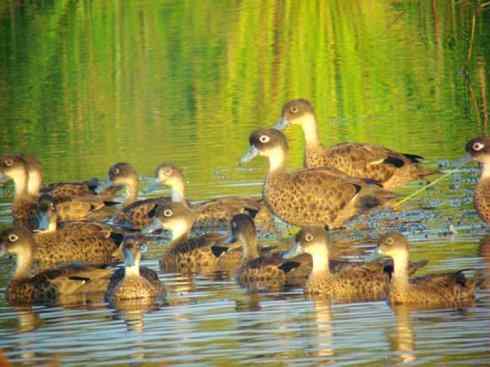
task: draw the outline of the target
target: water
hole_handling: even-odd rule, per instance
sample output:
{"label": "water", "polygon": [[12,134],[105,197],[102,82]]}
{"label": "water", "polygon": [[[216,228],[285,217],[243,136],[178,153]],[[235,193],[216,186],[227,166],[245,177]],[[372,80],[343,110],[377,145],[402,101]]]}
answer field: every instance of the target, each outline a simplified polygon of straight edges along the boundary
{"label": "water", "polygon": [[[239,2],[147,0],[127,2],[5,1],[0,6],[0,153],[19,151],[35,154],[42,161],[47,182],[105,176],[110,165],[120,160],[132,163],[144,177],[151,175],[157,164],[168,160],[183,168],[188,181],[188,197],[200,199],[227,194],[258,194],[265,171],[265,162],[259,159],[245,168],[237,167],[238,159],[247,148],[250,131],[274,123],[279,116],[281,104],[293,97],[311,98],[316,108],[322,142],[327,145],[348,140],[383,144],[400,151],[424,155],[433,168],[461,155],[466,140],[486,131],[486,124],[490,12],[477,1],[327,1]],[[233,365],[407,365],[458,366],[490,365],[490,293],[479,289],[476,305],[462,310],[393,310],[383,302],[332,305],[305,299],[298,288],[278,293],[252,294],[239,287],[233,279],[216,280],[159,273],[170,295],[158,309],[127,312],[112,310],[103,303],[83,307],[37,307],[15,310],[0,298],[0,347],[9,360],[20,365]],[[470,200],[478,171],[469,167],[406,204],[398,215],[385,210],[357,220],[344,232],[335,234],[341,241],[355,240],[349,259],[372,249],[377,233],[392,229],[401,230],[412,242],[412,259],[430,259],[426,272],[467,268],[488,270],[490,259],[480,256],[479,247],[488,231],[475,214]],[[291,148],[290,167],[301,166],[303,143],[299,129],[287,131]],[[0,225],[8,226],[11,185],[1,189]],[[13,267],[10,260],[1,258],[0,288],[3,293]],[[153,246],[142,263],[156,270],[163,247]],[[399,191],[405,195],[419,187],[416,183]]]}

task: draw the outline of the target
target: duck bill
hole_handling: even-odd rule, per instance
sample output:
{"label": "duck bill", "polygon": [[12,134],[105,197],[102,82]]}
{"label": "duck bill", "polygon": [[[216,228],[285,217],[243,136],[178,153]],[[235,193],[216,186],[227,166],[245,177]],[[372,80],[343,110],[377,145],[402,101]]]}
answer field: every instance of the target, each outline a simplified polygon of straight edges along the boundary
{"label": "duck bill", "polygon": [[37,230],[40,231],[45,231],[49,229],[49,215],[47,211],[43,211],[43,212],[38,213],[37,218]]}
{"label": "duck bill", "polygon": [[243,164],[250,161],[256,157],[259,153],[258,149],[254,146],[252,145],[249,149],[245,155],[244,154],[240,160],[240,163]]}
{"label": "duck bill", "polygon": [[232,234],[230,234],[223,242],[223,244],[230,245],[228,244],[233,244],[237,242],[237,238]]}
{"label": "duck bill", "polygon": [[104,191],[110,187],[112,186],[112,182],[109,180],[100,180],[102,181],[98,181],[98,185],[94,188],[94,191],[98,194],[102,193]]}
{"label": "duck bill", "polygon": [[453,162],[453,166],[456,168],[459,168],[465,165],[469,162],[473,160],[472,156],[468,153],[466,154]]}
{"label": "duck bill", "polygon": [[278,130],[282,130],[286,128],[287,127],[289,122],[288,121],[287,119],[283,117],[278,120],[274,126],[274,128]]}
{"label": "duck bill", "polygon": [[157,178],[155,178],[154,181],[149,184],[146,189],[145,192],[149,193],[160,190],[161,189],[161,185],[159,179]]}
{"label": "duck bill", "polygon": [[148,225],[143,228],[142,233],[145,234],[151,234],[156,231],[162,229],[162,225],[159,219],[157,218],[153,218],[152,222]]}
{"label": "duck bill", "polygon": [[136,264],[135,263],[134,257],[131,251],[127,249],[125,249],[123,250],[124,254],[124,263],[126,267],[132,267]]}
{"label": "duck bill", "polygon": [[285,259],[290,259],[295,257],[303,253],[303,249],[299,242],[295,242],[294,244],[289,250],[282,254],[282,257]]}
{"label": "duck bill", "polygon": [[366,257],[366,262],[372,262],[384,257],[384,256],[383,252],[381,248],[377,247],[370,255]]}

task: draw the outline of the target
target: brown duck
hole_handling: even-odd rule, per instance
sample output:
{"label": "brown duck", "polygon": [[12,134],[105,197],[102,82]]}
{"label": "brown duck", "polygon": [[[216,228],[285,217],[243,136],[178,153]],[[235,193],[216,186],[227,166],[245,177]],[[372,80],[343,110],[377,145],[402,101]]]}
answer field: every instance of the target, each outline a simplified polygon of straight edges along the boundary
{"label": "brown duck", "polygon": [[490,138],[486,137],[478,137],[469,141],[466,145],[465,149],[469,157],[474,160],[480,163],[481,171],[480,178],[474,192],[474,205],[480,217],[488,224],[490,223]]}
{"label": "brown duck", "polygon": [[159,205],[150,213],[164,229],[172,232],[172,239],[160,262],[162,270],[166,272],[196,273],[209,274],[220,271],[220,261],[227,261],[223,259],[233,247],[224,245],[225,238],[221,235],[216,233],[208,233],[198,237],[190,238],[190,233],[195,217],[195,213],[185,205],[181,203],[174,203],[171,202]]}
{"label": "brown duck", "polygon": [[370,301],[384,299],[387,293],[389,282],[389,276],[386,270],[385,264],[381,262],[344,264],[338,267],[338,271],[332,271],[331,266],[332,264],[329,258],[329,246],[326,233],[322,227],[316,226],[305,227],[296,235],[296,243],[285,256],[286,258],[300,254],[306,253],[311,256],[313,264],[312,269],[305,286],[304,291],[306,295],[327,297],[335,301],[345,302],[362,301]]}
{"label": "brown duck", "polygon": [[378,186],[360,179],[352,178],[334,169],[325,168],[303,169],[289,174],[286,169],[286,160],[288,149],[287,140],[283,133],[275,129],[260,129],[250,135],[249,142],[251,147],[247,154],[242,158],[242,162],[249,161],[257,155],[265,156],[269,161],[269,171],[266,178],[263,190],[263,196],[269,208],[274,214],[287,223],[300,226],[315,225],[322,225],[331,228],[338,228],[355,215],[382,204],[393,197],[392,193],[383,190]]}
{"label": "brown duck", "polygon": [[35,247],[29,232],[25,230],[10,230],[3,231],[0,235],[0,254],[8,253],[17,256],[17,263],[15,273],[6,290],[6,298],[9,304],[15,305],[36,304],[50,304],[63,303],[72,297],[77,298],[83,294],[98,292],[102,291],[106,288],[110,278],[111,271],[93,266],[69,265],[54,269],[46,270],[31,277],[31,269],[33,264]]}
{"label": "brown duck", "polygon": [[378,252],[383,255],[393,258],[394,266],[394,270],[391,277],[388,300],[391,304],[395,305],[402,304],[419,307],[437,308],[458,307],[471,304],[474,301],[475,281],[466,279],[462,271],[457,271],[452,273],[428,275],[420,277],[409,279],[408,269],[409,251],[409,244],[405,237],[398,233],[390,233],[382,236],[379,240]]}
{"label": "brown duck", "polygon": [[142,248],[146,246],[144,242],[144,238],[140,236],[126,237],[122,245],[122,249],[124,256],[124,268],[120,268],[114,272],[107,289],[106,298],[110,303],[116,306],[126,303],[128,301],[138,301],[139,304],[144,304],[153,303],[161,295],[166,292],[158,277],[157,273],[148,268],[140,266]]}
{"label": "brown duck", "polygon": [[298,280],[297,273],[305,273],[297,270],[302,267],[309,267],[311,261],[306,257],[301,255],[286,261],[279,253],[259,255],[257,242],[256,229],[253,221],[247,214],[239,214],[234,216],[231,222],[231,236],[228,240],[229,243],[233,243],[238,242],[242,249],[241,264],[238,269],[237,276],[239,283],[244,286],[256,290],[277,290],[292,283],[297,284]]}
{"label": "brown duck", "polygon": [[[247,212],[255,214],[262,208],[261,200],[251,197],[227,196],[198,202],[190,206],[196,214],[194,224],[194,228],[227,228],[233,216],[240,213]],[[172,164],[162,163],[157,167],[156,172],[157,180],[158,184],[169,186],[171,189],[171,198],[173,202],[177,202],[188,203],[185,199],[185,180],[182,171]]]}
{"label": "brown duck", "polygon": [[434,172],[423,168],[419,164],[423,157],[412,154],[399,153],[379,145],[355,143],[342,143],[325,149],[320,143],[317,131],[317,124],[312,104],[306,99],[296,99],[288,102],[283,106],[281,118],[275,128],[282,129],[292,124],[302,126],[305,138],[305,167],[310,168],[329,167],[337,169],[352,177],[365,178],[377,181],[386,189],[392,189],[403,185],[411,181],[433,174]]}

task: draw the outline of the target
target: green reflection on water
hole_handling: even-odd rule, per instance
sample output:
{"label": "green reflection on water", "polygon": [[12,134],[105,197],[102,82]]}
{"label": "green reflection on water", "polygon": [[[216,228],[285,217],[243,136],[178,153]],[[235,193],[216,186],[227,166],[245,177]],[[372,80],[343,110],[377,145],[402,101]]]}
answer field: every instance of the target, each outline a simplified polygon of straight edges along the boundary
{"label": "green reflection on water", "polygon": [[[477,62],[479,57],[484,63],[489,54],[488,11],[476,12],[477,2],[433,1],[254,1],[145,1],[130,2],[109,1],[99,2],[45,1],[19,5],[14,1],[4,2],[0,9],[0,109],[3,131],[0,137],[0,152],[27,151],[39,155],[46,169],[48,180],[73,179],[105,174],[109,165],[117,161],[130,161],[143,174],[151,174],[155,166],[163,160],[174,161],[185,168],[191,184],[191,192],[199,196],[229,192],[237,189],[211,187],[225,178],[232,181],[261,180],[263,168],[251,173],[237,170],[236,163],[247,144],[247,137],[253,128],[273,123],[278,117],[282,103],[293,97],[309,97],[316,106],[323,143],[330,144],[348,140],[381,143],[402,151],[416,152],[431,158],[456,157],[466,140],[482,131],[480,70],[487,77],[486,66]],[[302,139],[300,131],[291,131],[293,165],[300,166],[302,159]],[[473,16],[476,30],[471,37]]]}

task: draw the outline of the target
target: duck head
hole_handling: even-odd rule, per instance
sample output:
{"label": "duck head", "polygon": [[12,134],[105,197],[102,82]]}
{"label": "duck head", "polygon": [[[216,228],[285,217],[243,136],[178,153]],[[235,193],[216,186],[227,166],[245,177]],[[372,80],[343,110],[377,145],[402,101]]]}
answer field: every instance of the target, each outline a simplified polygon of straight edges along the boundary
{"label": "duck head", "polygon": [[283,167],[288,150],[288,144],[285,135],[280,131],[274,128],[260,129],[255,131],[250,135],[249,140],[250,147],[247,153],[242,157],[241,162],[242,163],[248,162],[258,155],[268,158],[271,172]]}
{"label": "duck head", "polygon": [[172,201],[179,202],[184,200],[184,177],[182,172],[175,166],[171,164],[165,163],[161,163],[156,169],[155,176],[156,174],[156,183],[160,185],[165,185],[170,187],[172,191]]}

